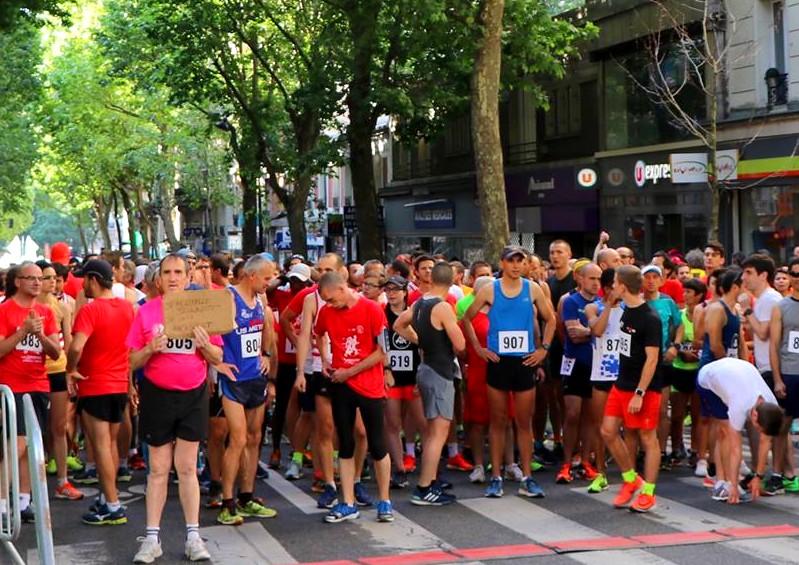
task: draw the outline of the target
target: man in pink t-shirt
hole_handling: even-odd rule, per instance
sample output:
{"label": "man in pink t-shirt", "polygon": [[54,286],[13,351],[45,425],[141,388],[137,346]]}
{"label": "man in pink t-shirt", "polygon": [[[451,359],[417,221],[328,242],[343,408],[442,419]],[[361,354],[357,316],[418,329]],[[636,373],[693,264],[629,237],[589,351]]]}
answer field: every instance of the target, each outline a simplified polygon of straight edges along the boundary
{"label": "man in pink t-shirt", "polygon": [[[207,364],[218,365],[222,360],[222,340],[220,336],[209,336],[203,327],[195,327],[193,338],[171,338],[164,332],[163,299],[159,297],[145,303],[138,311],[126,343],[131,348],[130,361],[132,371],[144,367],[144,375],[140,387],[139,433],[141,441],[149,445],[149,468],[146,502],[146,535],[134,559],[135,563],[150,563],[162,554],[159,536],[161,516],[168,488],[168,478],[173,459],[179,478],[179,492],[186,522],[185,556],[191,561],[211,559],[199,534],[199,515],[200,493],[196,472],[199,442],[206,438],[209,415]],[[163,293],[184,292],[188,281],[188,264],[184,258],[175,253],[162,259],[156,283]]]}

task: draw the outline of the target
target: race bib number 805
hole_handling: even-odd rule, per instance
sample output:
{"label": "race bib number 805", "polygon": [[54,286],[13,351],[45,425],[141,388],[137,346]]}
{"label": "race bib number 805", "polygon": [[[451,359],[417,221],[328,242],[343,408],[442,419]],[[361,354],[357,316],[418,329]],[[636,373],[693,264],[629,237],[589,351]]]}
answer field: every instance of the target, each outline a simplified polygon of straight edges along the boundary
{"label": "race bib number 805", "polygon": [[529,331],[500,331],[498,334],[499,348],[498,354],[524,353],[525,354],[529,352],[528,339]]}
{"label": "race bib number 805", "polygon": [[167,346],[163,353],[180,354],[194,354],[196,350],[194,340],[189,338],[187,339],[179,339],[167,338]]}
{"label": "race bib number 805", "polygon": [[261,346],[261,339],[262,335],[260,331],[255,333],[241,334],[241,349],[243,358],[249,358],[256,357],[260,354]]}

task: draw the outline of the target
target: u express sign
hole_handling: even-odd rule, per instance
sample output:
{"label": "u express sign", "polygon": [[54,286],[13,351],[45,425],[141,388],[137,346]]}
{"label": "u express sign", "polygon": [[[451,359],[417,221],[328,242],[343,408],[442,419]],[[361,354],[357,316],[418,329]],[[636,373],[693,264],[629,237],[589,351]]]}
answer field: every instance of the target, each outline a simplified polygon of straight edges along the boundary
{"label": "u express sign", "polygon": [[651,180],[656,185],[660,179],[671,179],[671,166],[667,163],[647,165],[644,161],[640,160],[635,163],[633,174],[634,181],[639,188],[644,186],[646,182]]}

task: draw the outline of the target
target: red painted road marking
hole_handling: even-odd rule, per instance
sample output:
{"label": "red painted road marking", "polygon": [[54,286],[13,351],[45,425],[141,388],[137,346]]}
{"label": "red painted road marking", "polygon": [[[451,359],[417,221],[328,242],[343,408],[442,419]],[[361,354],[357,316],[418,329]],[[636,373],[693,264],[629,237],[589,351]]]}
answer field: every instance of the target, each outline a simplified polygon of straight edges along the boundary
{"label": "red painted road marking", "polygon": [[574,552],[591,551],[615,549],[625,549],[640,546],[640,543],[632,539],[620,536],[618,537],[606,537],[593,539],[575,540],[571,540],[559,542],[551,542],[544,544],[559,553],[566,552]]}
{"label": "red painted road marking", "polygon": [[781,525],[740,528],[733,528],[716,531],[723,535],[735,538],[764,537],[769,537],[792,536],[799,535],[799,527],[785,524]]}
{"label": "red painted road marking", "polygon": [[706,543],[716,542],[728,540],[728,537],[711,531],[701,531],[697,532],[684,532],[634,536],[630,538],[648,546],[665,546],[689,544]]}
{"label": "red painted road marking", "polygon": [[459,557],[445,551],[432,551],[428,552],[406,553],[397,555],[365,558],[359,558],[359,562],[368,565],[421,565],[441,563],[450,563],[460,560]]}
{"label": "red painted road marking", "polygon": [[522,545],[518,545],[500,546],[452,550],[452,553],[465,559],[470,560],[494,559],[503,558],[529,556],[552,554],[552,551],[542,546],[531,544],[526,544]]}

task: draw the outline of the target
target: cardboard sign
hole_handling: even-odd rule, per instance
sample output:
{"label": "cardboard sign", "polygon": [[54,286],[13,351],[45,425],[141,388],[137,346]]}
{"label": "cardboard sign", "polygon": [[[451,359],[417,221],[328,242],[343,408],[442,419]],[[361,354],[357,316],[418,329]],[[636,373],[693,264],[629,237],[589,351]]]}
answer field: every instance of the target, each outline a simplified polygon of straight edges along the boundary
{"label": "cardboard sign", "polygon": [[164,321],[166,335],[172,338],[184,338],[193,337],[193,328],[197,326],[203,326],[209,334],[226,334],[236,329],[235,316],[235,303],[232,295],[228,290],[220,289],[218,290],[203,290],[169,293],[164,296]]}

